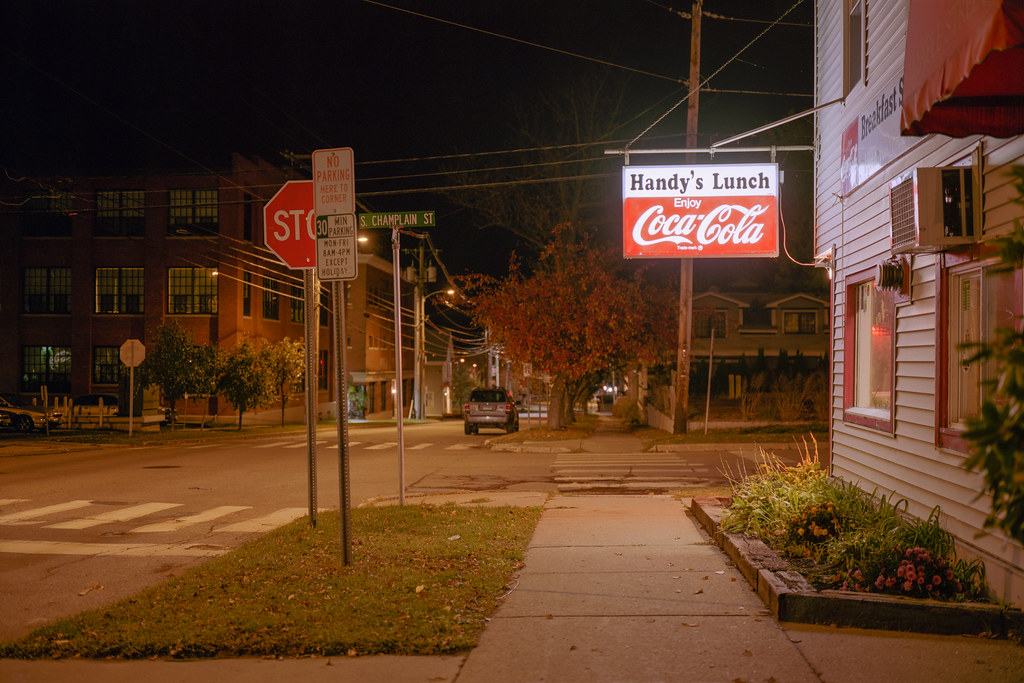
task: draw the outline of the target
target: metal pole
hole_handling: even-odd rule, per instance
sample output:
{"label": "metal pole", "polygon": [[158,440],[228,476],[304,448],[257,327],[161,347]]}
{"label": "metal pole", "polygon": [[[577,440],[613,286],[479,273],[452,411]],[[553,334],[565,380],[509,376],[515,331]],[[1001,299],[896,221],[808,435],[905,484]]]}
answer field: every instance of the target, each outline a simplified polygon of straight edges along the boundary
{"label": "metal pole", "polygon": [[710,397],[712,381],[712,375],[715,331],[715,319],[712,315],[710,336],[709,357],[707,386],[704,429],[704,434],[707,434],[710,408]]}
{"label": "metal pole", "polygon": [[404,404],[402,380],[403,376],[402,355],[400,263],[400,236],[397,227],[392,229],[393,263],[394,300],[395,320],[395,353],[396,379],[395,412],[396,416],[399,465],[399,499],[400,505],[405,505],[404,477],[404,441],[403,422],[404,418],[402,410]]}
{"label": "metal pole", "polygon": [[315,268],[303,269],[305,308],[306,409],[305,414],[308,462],[308,479],[309,517],[311,526],[315,527],[317,522],[316,448],[317,404],[317,351],[319,294]]}
{"label": "metal pole", "polygon": [[343,566],[352,564],[351,543],[351,518],[350,483],[348,427],[347,380],[346,298],[345,283],[341,280],[333,282],[334,314],[334,330],[336,361],[335,390],[338,408],[337,431],[339,450],[339,492],[340,538],[343,551]]}

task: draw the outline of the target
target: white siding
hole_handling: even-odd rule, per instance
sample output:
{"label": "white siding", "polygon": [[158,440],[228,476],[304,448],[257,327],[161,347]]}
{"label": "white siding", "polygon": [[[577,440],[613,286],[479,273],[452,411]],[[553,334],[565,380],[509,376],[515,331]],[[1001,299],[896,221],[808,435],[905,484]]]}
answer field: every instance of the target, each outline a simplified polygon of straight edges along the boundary
{"label": "white siding", "polygon": [[[959,139],[935,136],[907,140],[905,151],[847,195],[840,198],[841,136],[847,125],[871,103],[881,88],[902,73],[906,35],[907,0],[875,0],[866,3],[867,83],[855,85],[845,103],[828,107],[816,115],[815,224],[816,253],[834,247],[835,270],[833,291],[832,352],[833,403],[832,420],[832,467],[835,475],[854,482],[867,490],[908,499],[910,513],[926,517],[935,506],[942,508],[944,525],[960,539],[962,556],[978,555],[986,561],[990,584],[999,596],[1018,605],[1024,604],[1024,549],[998,534],[978,536],[989,509],[987,498],[977,499],[983,484],[980,475],[963,470],[964,455],[936,447],[936,394],[940,389],[936,351],[937,334],[938,257],[924,253],[911,257],[912,283],[909,301],[898,304],[896,326],[896,368],[893,435],[843,421],[846,286],[847,275],[873,268],[890,256],[888,181],[909,168],[946,165],[969,155],[981,142],[984,154],[984,224],[986,237],[1004,233],[1023,215],[1008,173],[1010,165],[1024,163],[1024,138],[997,139],[974,137]],[[842,96],[843,0],[817,0],[816,103],[821,104]]]}

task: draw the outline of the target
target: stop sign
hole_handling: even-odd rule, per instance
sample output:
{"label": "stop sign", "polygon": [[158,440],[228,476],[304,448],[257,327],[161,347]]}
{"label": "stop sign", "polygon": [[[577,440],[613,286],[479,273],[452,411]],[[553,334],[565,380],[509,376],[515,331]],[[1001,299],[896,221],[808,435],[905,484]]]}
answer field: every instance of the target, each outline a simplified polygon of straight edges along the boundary
{"label": "stop sign", "polygon": [[264,207],[264,238],[266,246],[278,256],[282,262],[294,269],[316,268],[316,245],[313,181],[287,181]]}

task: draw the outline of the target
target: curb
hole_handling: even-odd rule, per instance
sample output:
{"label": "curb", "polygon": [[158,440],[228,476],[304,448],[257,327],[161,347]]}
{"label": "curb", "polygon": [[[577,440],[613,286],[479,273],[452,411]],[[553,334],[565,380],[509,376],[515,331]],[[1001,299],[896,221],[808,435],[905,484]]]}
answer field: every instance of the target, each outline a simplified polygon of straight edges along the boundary
{"label": "curb", "polygon": [[788,563],[760,540],[740,534],[721,532],[720,523],[724,511],[731,499],[705,496],[692,498],[690,510],[705,530],[734,563],[777,621],[948,635],[977,635],[1005,637],[1024,632],[1024,613],[1019,609],[984,603],[951,603],[913,598],[832,590],[818,591],[798,572],[789,570]]}

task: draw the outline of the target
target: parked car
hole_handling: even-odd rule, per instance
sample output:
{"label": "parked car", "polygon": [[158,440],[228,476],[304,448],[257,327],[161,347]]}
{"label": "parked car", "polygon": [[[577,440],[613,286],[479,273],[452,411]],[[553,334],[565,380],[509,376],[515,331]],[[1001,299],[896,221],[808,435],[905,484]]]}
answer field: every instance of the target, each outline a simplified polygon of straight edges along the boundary
{"label": "parked car", "polygon": [[[73,413],[75,416],[86,415],[100,415],[109,416],[116,415],[118,411],[118,396],[115,394],[101,393],[83,395],[73,401]],[[102,410],[100,405],[102,400]]]}
{"label": "parked car", "polygon": [[47,421],[51,429],[59,426],[63,417],[59,411],[52,410],[47,413],[43,408],[31,404],[16,394],[3,392],[0,396],[0,412],[6,415],[12,428],[22,432],[29,432],[36,428],[45,429]]}
{"label": "parked car", "polygon": [[508,434],[519,430],[518,404],[504,388],[476,389],[471,392],[468,402],[464,406],[464,434],[476,434],[481,426],[501,428]]}

